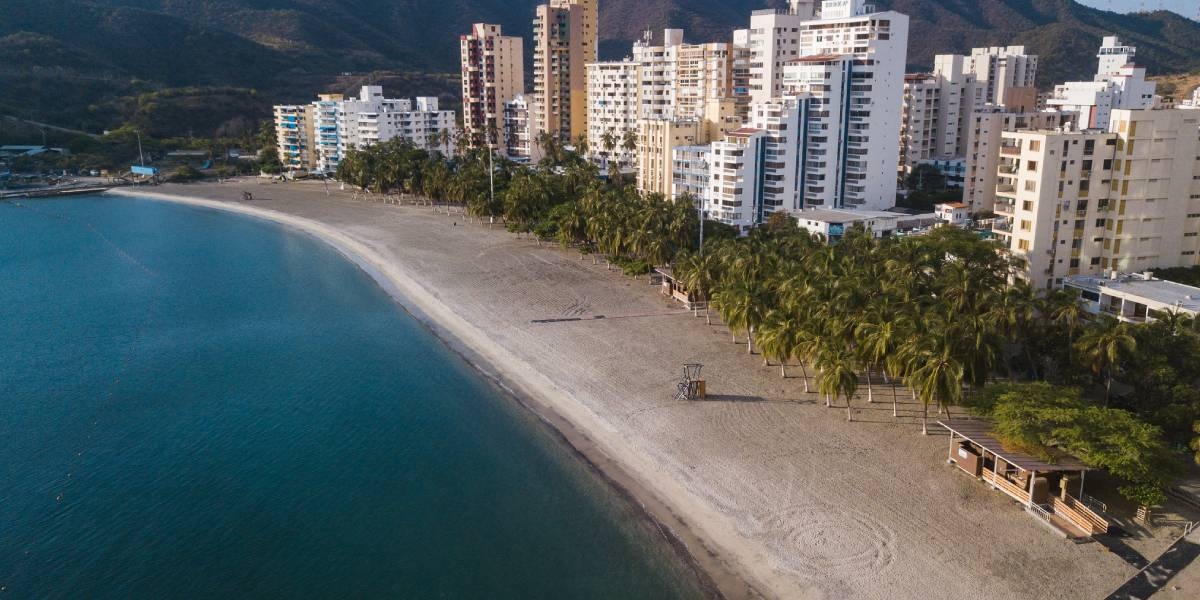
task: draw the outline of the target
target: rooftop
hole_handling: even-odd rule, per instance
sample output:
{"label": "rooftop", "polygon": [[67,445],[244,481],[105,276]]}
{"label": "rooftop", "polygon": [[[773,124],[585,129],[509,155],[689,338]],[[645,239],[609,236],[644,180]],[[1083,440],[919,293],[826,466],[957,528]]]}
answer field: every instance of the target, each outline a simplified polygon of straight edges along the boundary
{"label": "rooftop", "polygon": [[1176,306],[1190,312],[1200,312],[1200,288],[1164,280],[1149,278],[1144,274],[1131,275],[1119,274],[1115,279],[1092,276],[1075,276],[1067,278],[1066,283],[1074,287],[1096,292],[1109,293],[1113,292],[1148,300],[1167,306]]}
{"label": "rooftop", "polygon": [[854,210],[819,208],[812,208],[794,214],[796,218],[822,222],[837,222],[841,223],[856,222],[874,219],[894,219],[906,216],[901,214],[887,211]]}
{"label": "rooftop", "polygon": [[826,53],[822,54],[812,55],[796,58],[787,62],[791,63],[818,62],[826,62],[843,59],[847,57],[847,55]]}
{"label": "rooftop", "polygon": [[1043,473],[1052,472],[1073,472],[1089,470],[1083,463],[1072,457],[1064,457],[1053,463],[1049,463],[1030,455],[1019,452],[1005,450],[1002,445],[991,433],[993,425],[989,420],[949,419],[938,423],[958,436],[963,437],[1021,470]]}

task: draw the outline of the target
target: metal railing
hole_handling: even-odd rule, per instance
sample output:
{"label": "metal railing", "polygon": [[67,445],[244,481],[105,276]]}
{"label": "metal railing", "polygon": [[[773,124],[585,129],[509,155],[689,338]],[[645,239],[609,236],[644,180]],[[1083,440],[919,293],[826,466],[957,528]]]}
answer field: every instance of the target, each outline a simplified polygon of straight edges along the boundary
{"label": "metal railing", "polygon": [[1040,505],[1036,504],[1029,504],[1028,506],[1030,513],[1047,523],[1051,523],[1051,517],[1048,511]]}
{"label": "metal railing", "polygon": [[1094,511],[1105,513],[1108,511],[1107,506],[1105,503],[1088,494],[1082,494],[1079,500],[1083,504]]}

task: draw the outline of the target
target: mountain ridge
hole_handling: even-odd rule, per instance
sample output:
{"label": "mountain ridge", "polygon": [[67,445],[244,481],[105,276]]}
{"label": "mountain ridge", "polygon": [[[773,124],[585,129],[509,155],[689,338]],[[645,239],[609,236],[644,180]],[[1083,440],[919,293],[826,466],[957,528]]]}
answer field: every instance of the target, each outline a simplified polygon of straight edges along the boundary
{"label": "mountain ridge", "polygon": [[[507,34],[524,37],[529,61],[533,9],[542,0],[57,0],[8,0],[0,16],[0,112],[25,110],[41,120],[68,116],[50,106],[22,106],[31,98],[64,97],[69,107],[100,105],[112,98],[175,87],[214,86],[257,89],[282,101],[297,101],[337,86],[336,76],[345,72],[405,72],[408,81],[425,81],[417,72],[450,74],[458,71],[458,38],[474,22],[499,22]],[[1087,7],[1072,0],[874,0],[879,10],[895,9],[912,17],[909,57],[910,70],[929,68],[935,53],[963,53],[976,46],[1022,44],[1040,56],[1039,86],[1048,87],[1059,80],[1090,79],[1101,36],[1114,34],[1139,47],[1139,60],[1153,75],[1200,71],[1200,23],[1166,11],[1123,16]],[[682,27],[689,42],[729,40],[734,29],[747,27],[751,10],[782,7],[786,2],[761,0],[600,0],[601,59],[621,58],[643,31]],[[396,94],[437,93],[453,105],[456,93],[441,77],[432,77],[422,88],[388,91]]]}

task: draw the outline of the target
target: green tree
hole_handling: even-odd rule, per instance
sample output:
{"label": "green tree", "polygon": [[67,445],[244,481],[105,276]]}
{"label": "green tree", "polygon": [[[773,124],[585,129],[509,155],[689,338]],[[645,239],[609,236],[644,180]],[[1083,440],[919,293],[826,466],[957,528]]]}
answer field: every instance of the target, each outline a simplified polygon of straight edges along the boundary
{"label": "green tree", "polygon": [[1111,392],[1111,385],[1115,374],[1119,371],[1122,360],[1137,349],[1137,343],[1130,330],[1130,326],[1108,315],[1102,315],[1099,319],[1087,327],[1075,346],[1081,358],[1095,375],[1102,378],[1105,389],[1105,407],[1109,403]]}

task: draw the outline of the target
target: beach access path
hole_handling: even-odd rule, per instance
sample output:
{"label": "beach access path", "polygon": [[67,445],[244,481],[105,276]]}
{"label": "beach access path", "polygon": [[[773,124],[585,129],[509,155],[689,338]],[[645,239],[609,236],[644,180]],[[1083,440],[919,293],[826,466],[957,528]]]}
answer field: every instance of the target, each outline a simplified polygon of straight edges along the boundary
{"label": "beach access path", "polygon": [[[352,194],[317,182],[274,184],[245,181],[143,189],[152,195],[213,199],[226,209],[262,214],[321,237],[354,258],[401,302],[517,395],[531,399],[530,406],[675,533],[726,596],[847,599],[1101,599],[1137,571],[1098,544],[1075,544],[1052,533],[1014,502],[946,464],[949,440],[942,432],[920,436],[920,406],[901,395],[900,419],[893,419],[889,388],[878,387],[876,404],[866,404],[863,386],[848,424],[844,407],[827,409],[815,394],[804,394],[799,368],[791,366],[788,379],[746,351],[744,334],[733,337],[715,318],[712,327],[663,298],[644,276],[634,280],[574,252],[524,239],[424,207],[390,205],[353,199]],[[672,399],[684,363],[703,363],[709,398],[704,402]],[[253,202],[241,202],[242,190],[253,191]]]}

